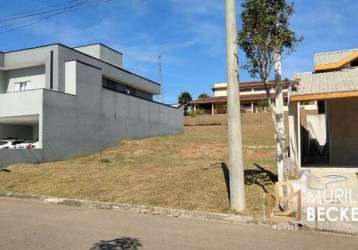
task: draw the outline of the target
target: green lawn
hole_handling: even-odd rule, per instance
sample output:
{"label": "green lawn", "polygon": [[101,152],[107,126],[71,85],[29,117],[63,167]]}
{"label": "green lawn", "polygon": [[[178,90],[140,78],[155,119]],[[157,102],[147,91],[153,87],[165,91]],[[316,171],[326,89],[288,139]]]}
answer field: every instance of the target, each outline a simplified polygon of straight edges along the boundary
{"label": "green lawn", "polygon": [[[0,171],[0,192],[7,191],[41,195],[135,204],[206,211],[229,212],[229,203],[223,170],[221,162],[227,161],[227,128],[223,126],[193,126],[185,128],[185,134],[158,137],[136,140],[127,140],[114,147],[107,149],[101,153],[69,160],[50,163],[27,165],[22,164],[10,166],[8,172]],[[254,164],[258,164],[267,170],[276,173],[274,161],[274,149],[249,148],[245,146],[274,146],[272,126],[250,126],[243,126],[245,160],[245,168],[249,179],[262,172],[257,169]],[[247,209],[246,213],[261,217],[263,209],[263,188],[253,182],[246,185]],[[271,190],[272,185],[266,187]]]}

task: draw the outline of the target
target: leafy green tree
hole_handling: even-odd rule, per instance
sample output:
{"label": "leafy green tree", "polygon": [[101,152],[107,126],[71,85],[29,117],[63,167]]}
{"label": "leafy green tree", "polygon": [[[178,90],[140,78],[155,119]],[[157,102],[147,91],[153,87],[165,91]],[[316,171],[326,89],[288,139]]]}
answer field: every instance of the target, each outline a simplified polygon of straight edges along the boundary
{"label": "leafy green tree", "polygon": [[209,97],[210,96],[206,93],[201,93],[198,97],[198,99],[204,99]]}
{"label": "leafy green tree", "polygon": [[[289,3],[285,0],[244,0],[242,4],[242,29],[238,34],[238,44],[245,53],[247,58],[247,62],[244,68],[248,70],[252,77],[260,77],[265,85],[267,101],[270,108],[275,129],[277,145],[277,163],[280,173],[280,166],[282,166],[284,178],[286,178],[288,173],[291,169],[287,169],[288,166],[283,166],[284,158],[287,157],[287,151],[285,139],[285,134],[282,90],[285,84],[281,79],[281,56],[288,55],[294,52],[297,46],[303,39],[296,36],[295,32],[290,29],[289,22],[290,17],[294,14],[294,3]],[[275,83],[273,89],[268,88],[269,77],[274,69],[275,76]]]}
{"label": "leafy green tree", "polygon": [[178,97],[178,103],[182,105],[184,105],[184,114],[186,115],[191,102],[192,102],[192,97],[189,92],[182,92]]}
{"label": "leafy green tree", "polygon": [[268,102],[267,100],[261,100],[257,102],[257,106],[260,108],[265,108],[269,107]]}

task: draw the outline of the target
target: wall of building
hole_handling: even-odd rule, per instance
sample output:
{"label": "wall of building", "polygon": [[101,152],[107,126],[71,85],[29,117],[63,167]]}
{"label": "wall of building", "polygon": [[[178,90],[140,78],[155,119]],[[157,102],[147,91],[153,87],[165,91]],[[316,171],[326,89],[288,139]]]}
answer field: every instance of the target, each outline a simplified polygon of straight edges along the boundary
{"label": "wall of building", "polygon": [[46,87],[45,66],[43,65],[44,66],[39,66],[20,69],[10,70],[5,72],[5,80],[7,83],[7,92],[15,92],[15,84],[21,82],[28,82],[30,85],[30,89],[37,89],[44,88]]}
{"label": "wall of building", "polygon": [[4,71],[0,70],[0,93],[5,93],[7,90],[7,86],[6,75]]}
{"label": "wall of building", "polygon": [[92,56],[114,65],[118,67],[122,67],[122,54],[119,53],[107,47],[100,44],[93,44],[91,45],[78,47],[76,48],[75,49],[84,53]]}
{"label": "wall of building", "polygon": [[[53,52],[53,75],[55,76],[57,74],[58,56],[58,45],[51,45],[47,46],[41,47],[34,49],[30,49],[4,53],[4,68],[7,70],[12,70],[38,66],[45,65],[45,78],[46,88],[50,88],[50,83],[51,61],[51,52]],[[58,85],[58,81],[54,76],[53,82],[55,90]]]}
{"label": "wall of building", "polygon": [[66,61],[78,60],[95,66],[101,68],[104,75],[109,78],[123,82],[126,82],[129,86],[155,95],[160,94],[160,86],[150,81],[118,67],[110,65],[104,62],[100,61],[80,52],[59,44],[50,45],[31,49],[27,49],[18,51],[10,52],[4,54],[4,66],[6,70],[10,70],[36,66],[45,65],[45,76],[46,88],[50,88],[51,58],[52,53],[52,69],[53,89],[58,91],[65,92],[65,65]]}
{"label": "wall of building", "polygon": [[76,72],[76,83],[77,94],[73,95],[49,90],[43,90],[43,127],[42,136],[43,150],[35,150],[33,154],[20,150],[16,153],[6,151],[0,153],[0,166],[4,166],[12,163],[26,160],[31,162],[60,160],[75,156],[97,152],[107,147],[115,145],[125,138],[139,138],[152,136],[174,134],[183,132],[183,108],[178,109],[139,98],[124,94],[104,89],[101,84],[102,80],[102,70],[79,62],[75,62]]}
{"label": "wall of building", "polygon": [[123,65],[123,58],[122,54],[119,53],[105,46],[101,45],[100,49],[101,51],[101,59],[105,61],[110,63],[119,67],[122,67]]}
{"label": "wall of building", "polygon": [[357,128],[358,120],[358,98],[354,98],[350,99],[343,99],[331,100],[327,102],[328,131],[329,135],[328,139],[330,147],[330,164],[358,165],[358,132]]}
{"label": "wall of building", "polygon": [[214,96],[217,97],[223,96],[227,96],[227,90],[225,89],[216,89],[214,92]]}
{"label": "wall of building", "polygon": [[117,67],[115,67],[89,57],[77,51],[61,46],[58,47],[59,61],[58,65],[59,69],[54,74],[54,82],[59,82],[58,90],[64,92],[66,87],[64,86],[65,80],[65,62],[75,60],[83,62],[92,65],[101,69],[104,77],[118,81],[126,83],[130,87],[155,95],[160,94],[160,85],[154,83],[148,80],[126,71]]}
{"label": "wall of building", "polygon": [[[0,105],[0,118],[6,118],[8,123],[11,122],[11,119],[17,120],[16,123],[19,123],[17,118],[21,117],[23,118],[31,116],[34,117],[38,117],[34,123],[38,124],[36,126],[37,132],[33,133],[35,137],[39,138],[40,146],[42,146],[42,124],[43,102],[43,89],[39,89],[37,90],[18,92],[0,94],[0,103],[5,105]],[[0,138],[4,136],[8,137],[11,135],[4,133],[4,130],[3,133],[0,133]],[[21,136],[13,136],[18,137],[22,136],[22,132],[19,132]],[[0,165],[4,159],[0,159]]]}
{"label": "wall of building", "polygon": [[69,62],[65,62],[65,93],[76,95],[77,93],[77,88],[76,69],[76,61],[71,61]]}
{"label": "wall of building", "polygon": [[4,53],[2,52],[0,52],[0,66],[3,66],[4,64]]}

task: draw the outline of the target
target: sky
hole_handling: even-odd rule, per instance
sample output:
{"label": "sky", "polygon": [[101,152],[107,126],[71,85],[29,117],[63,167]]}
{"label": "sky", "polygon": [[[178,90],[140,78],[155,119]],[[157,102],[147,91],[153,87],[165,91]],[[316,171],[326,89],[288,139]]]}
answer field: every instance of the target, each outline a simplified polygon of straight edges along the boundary
{"label": "sky", "polygon": [[[179,94],[184,91],[190,92],[194,99],[201,93],[212,94],[211,88],[214,82],[224,82],[226,77],[225,50],[225,35],[224,0],[113,0],[98,5],[65,13],[42,21],[11,32],[1,32],[7,28],[0,25],[0,51],[8,51],[52,43],[59,42],[69,46],[77,46],[96,42],[103,43],[123,53],[124,68],[155,81],[160,80],[158,55],[162,55],[162,67],[164,102],[169,103],[175,103]],[[291,78],[297,72],[313,71],[313,53],[354,48],[358,48],[357,21],[358,0],[295,0],[295,13],[291,20],[291,27],[299,36],[303,36],[304,40],[293,54],[283,60],[283,77]],[[66,2],[70,0],[1,0],[2,8],[0,20],[8,16],[12,16],[25,11],[35,10],[50,5]],[[252,80],[247,72],[240,68],[240,81],[248,81]],[[241,25],[240,19],[241,1],[237,0],[237,12],[238,30]],[[240,65],[244,65],[246,60],[243,52],[239,51]]]}

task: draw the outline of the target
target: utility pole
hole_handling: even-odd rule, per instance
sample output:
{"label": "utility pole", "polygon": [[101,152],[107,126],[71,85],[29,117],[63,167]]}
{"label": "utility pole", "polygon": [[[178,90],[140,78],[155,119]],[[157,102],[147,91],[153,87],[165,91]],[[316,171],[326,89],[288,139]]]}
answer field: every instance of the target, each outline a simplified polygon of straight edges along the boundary
{"label": "utility pole", "polygon": [[244,173],[243,158],[242,141],[240,105],[239,74],[237,40],[236,17],[236,5],[235,0],[225,0],[226,9],[226,27],[227,43],[226,47],[227,61],[228,108],[228,133],[229,155],[230,188],[230,197],[231,209],[239,212],[243,212],[245,208],[245,194]]}

